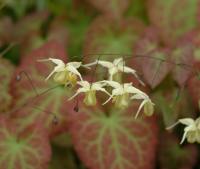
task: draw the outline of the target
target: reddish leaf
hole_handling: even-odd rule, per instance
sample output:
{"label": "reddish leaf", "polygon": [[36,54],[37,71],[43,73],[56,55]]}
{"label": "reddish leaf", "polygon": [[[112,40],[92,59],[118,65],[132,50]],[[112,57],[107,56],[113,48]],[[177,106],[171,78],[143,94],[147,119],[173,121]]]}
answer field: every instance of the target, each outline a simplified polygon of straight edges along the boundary
{"label": "reddish leaf", "polygon": [[[181,0],[183,1],[175,0],[149,0],[147,1],[148,7],[148,11],[151,22],[157,27],[158,27],[165,42],[170,43],[174,43],[174,41],[185,33],[196,27],[198,24],[198,17],[199,5],[200,1],[198,0]],[[184,13],[183,11],[184,8]]]}
{"label": "reddish leaf", "polygon": [[149,85],[153,88],[154,88],[160,84],[164,79],[170,71],[171,70],[171,66],[169,58],[169,51],[165,50],[155,50],[155,51],[150,53],[149,56],[146,57],[142,59],[142,64],[143,74],[144,78]]}
{"label": "reddish leaf", "polygon": [[0,87],[0,93],[1,91],[0,98],[0,112],[3,112],[8,110],[10,105],[12,101],[12,97],[9,92],[9,84],[11,80],[12,75],[14,71],[14,67],[9,61],[5,59],[0,57],[0,82],[1,80]]}
{"label": "reddish leaf", "polygon": [[198,106],[200,99],[200,86],[199,88],[200,84],[200,78],[197,76],[193,76],[188,82],[188,88],[193,102],[196,108],[199,108],[199,104]]}
{"label": "reddish leaf", "polygon": [[164,79],[170,71],[172,64],[171,66],[169,54],[170,53],[169,49],[165,48],[161,48],[159,38],[157,31],[158,30],[153,27],[149,27],[151,28],[147,28],[142,37],[137,43],[135,47],[135,55],[136,55],[132,60],[132,62],[136,62],[137,67],[142,71],[145,81],[153,88],[154,88],[160,84]]}
{"label": "reddish leaf", "polygon": [[13,41],[20,43],[20,51],[22,56],[41,46],[43,44],[43,40],[41,36],[42,32],[42,25],[48,17],[48,12],[44,11],[40,11],[42,12],[36,12],[29,15],[23,18],[18,22],[16,24],[14,28],[13,37]]}
{"label": "reddish leaf", "polygon": [[187,34],[186,33],[185,40],[192,43],[194,48],[194,55],[193,53],[194,58],[192,59],[194,59],[194,63],[197,68],[200,68],[200,32],[198,27],[196,30],[192,31]]}
{"label": "reddish leaf", "polygon": [[129,0],[122,0],[124,1],[118,0],[109,0],[111,1],[103,0],[88,0],[90,3],[100,11],[105,14],[110,15],[113,17],[117,18],[121,17],[128,7],[129,3]]}
{"label": "reddish leaf", "polygon": [[[24,106],[22,111],[13,112],[12,115],[17,118],[18,122],[25,126],[28,124],[33,123],[37,121],[41,121],[44,126],[49,130],[50,135],[53,135],[61,131],[66,129],[67,112],[74,107],[74,103],[67,100],[68,96],[71,96],[73,91],[72,89],[69,89],[58,86],[50,80],[47,82],[45,82],[45,79],[52,70],[51,63],[45,62],[37,62],[38,59],[45,58],[54,57],[66,60],[66,56],[64,50],[61,46],[55,42],[53,42],[45,45],[39,49],[34,51],[28,56],[26,56],[19,67],[15,73],[16,77],[21,71],[25,71],[31,78],[33,82],[37,89],[39,96],[36,97],[36,94],[31,85],[26,77],[22,74],[20,81],[16,82],[14,78],[11,87],[12,93],[15,99],[14,103],[16,107],[20,107],[26,103],[30,103],[28,105]],[[44,94],[40,94],[49,89],[53,87],[57,86],[57,88],[52,89]]]}
{"label": "reddish leaf", "polygon": [[[86,62],[92,61],[99,56],[98,54],[106,53],[113,54],[120,54],[118,55],[105,55],[101,57],[101,59],[112,60],[112,59],[120,57],[119,55],[122,54],[126,55],[128,54],[132,54],[132,49],[134,44],[140,35],[143,30],[143,25],[140,21],[133,19],[116,22],[108,17],[103,16],[105,17],[100,17],[95,20],[90,27],[86,35],[86,39],[84,45],[84,53]],[[97,54],[92,56],[87,54]]]}
{"label": "reddish leaf", "polygon": [[14,38],[17,41],[26,40],[26,36],[32,32],[40,32],[40,27],[41,29],[42,24],[48,16],[49,15],[48,12],[44,11],[36,13],[34,13],[23,18],[17,23],[15,27]]}
{"label": "reddish leaf", "polygon": [[139,118],[136,121],[132,115],[136,112],[136,107],[132,107],[128,110],[123,112],[118,110],[114,110],[110,112],[109,116],[106,115],[105,112],[96,107],[97,108],[92,109],[84,108],[77,114],[72,113],[70,116],[71,121],[70,125],[70,129],[75,147],[81,159],[88,168],[93,169],[106,169],[110,168],[117,169],[131,169],[135,168],[140,169],[149,169],[154,168],[156,137],[157,136],[156,123],[152,118]]}
{"label": "reddish leaf", "polygon": [[198,153],[196,147],[193,145],[187,145],[183,147],[182,148],[179,144],[180,140],[178,140],[176,136],[171,134],[165,134],[167,133],[163,134],[160,143],[162,144],[160,145],[159,158],[160,168],[163,169],[192,169],[195,165],[197,161],[197,157]]}
{"label": "reddish leaf", "polygon": [[68,32],[67,28],[64,23],[65,19],[64,21],[62,18],[57,18],[51,23],[50,28],[48,34],[48,40],[55,40],[59,42],[60,42],[60,44],[66,47],[68,44]]}
{"label": "reddish leaf", "polygon": [[0,160],[0,168],[3,169],[43,169],[47,168],[47,165],[50,159],[51,154],[50,147],[47,135],[45,130],[39,125],[32,126],[28,128],[24,131],[19,132],[19,131],[15,124],[9,119],[2,117],[0,117],[0,151],[1,155]]}
{"label": "reddish leaf", "polygon": [[189,77],[192,72],[193,58],[193,45],[189,42],[183,42],[182,40],[172,52],[171,56],[173,61],[175,61],[176,64],[174,64],[173,72],[173,76],[175,80],[179,85],[180,86],[184,86]]}

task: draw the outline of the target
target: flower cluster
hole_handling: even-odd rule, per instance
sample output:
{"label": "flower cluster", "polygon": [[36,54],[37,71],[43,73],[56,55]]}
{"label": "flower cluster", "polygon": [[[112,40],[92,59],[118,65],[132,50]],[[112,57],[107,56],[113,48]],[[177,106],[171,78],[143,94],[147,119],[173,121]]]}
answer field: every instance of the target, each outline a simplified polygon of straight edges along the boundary
{"label": "flower cluster", "polygon": [[[88,106],[92,106],[96,105],[96,92],[99,91],[104,93],[110,97],[102,104],[104,105],[112,100],[115,106],[119,108],[127,108],[131,100],[142,100],[135,117],[137,117],[140,111],[144,108],[144,113],[148,116],[152,115],[154,111],[154,104],[146,93],[135,87],[134,87],[132,83],[120,83],[114,80],[114,76],[118,73],[129,73],[134,75],[139,82],[143,85],[144,84],[139,78],[135,70],[127,66],[125,66],[125,62],[123,58],[118,58],[111,62],[100,60],[96,60],[95,62],[84,65],[80,62],[69,62],[65,64],[62,60],[52,58],[48,58],[50,59],[38,60],[42,62],[45,61],[49,61],[54,62],[55,66],[53,70],[46,79],[47,80],[54,75],[53,79],[57,83],[67,86],[69,85],[74,87],[77,83],[80,87],[77,90],[75,94],[68,100],[70,100],[74,98],[81,93],[85,93],[84,103]],[[108,69],[109,78],[106,80],[95,82],[89,82],[83,79],[80,72],[77,69],[81,67],[89,68],[94,65],[100,65]],[[106,90],[106,86],[112,88],[111,94]]]}

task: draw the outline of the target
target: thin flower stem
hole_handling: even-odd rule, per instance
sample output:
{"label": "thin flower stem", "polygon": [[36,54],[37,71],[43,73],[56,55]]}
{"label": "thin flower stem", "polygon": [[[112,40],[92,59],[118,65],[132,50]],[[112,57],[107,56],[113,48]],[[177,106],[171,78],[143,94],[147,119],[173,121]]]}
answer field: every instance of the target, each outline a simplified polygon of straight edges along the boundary
{"label": "thin flower stem", "polygon": [[22,71],[17,75],[16,80],[19,80],[17,81],[21,80],[21,75],[25,75],[25,76],[30,84],[31,84],[31,86],[34,91],[37,97],[39,95],[37,90],[34,84],[33,83],[33,82],[31,78],[26,71]]}

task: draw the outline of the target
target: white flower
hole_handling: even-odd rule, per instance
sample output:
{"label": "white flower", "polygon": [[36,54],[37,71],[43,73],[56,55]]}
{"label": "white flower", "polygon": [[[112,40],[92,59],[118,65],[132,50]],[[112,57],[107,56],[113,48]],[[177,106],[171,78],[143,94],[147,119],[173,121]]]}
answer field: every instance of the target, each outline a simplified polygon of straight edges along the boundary
{"label": "white flower", "polygon": [[154,104],[151,100],[147,94],[142,92],[143,93],[139,92],[141,93],[136,94],[131,97],[131,100],[135,99],[139,100],[143,100],[140,105],[138,110],[135,116],[135,118],[137,118],[139,114],[139,113],[144,106],[144,114],[148,116],[151,116],[153,114],[154,110]]}
{"label": "white flower", "polygon": [[59,72],[66,71],[66,70],[73,73],[74,74],[78,75],[82,81],[82,78],[80,73],[79,73],[77,69],[81,66],[82,63],[80,62],[70,62],[66,64],[61,60],[60,59],[48,58],[50,59],[46,59],[38,60],[42,62],[45,61],[50,61],[54,63],[56,65],[53,70],[48,76],[46,79],[47,80],[55,73]]}
{"label": "white flower", "polygon": [[138,75],[137,75],[135,70],[129,67],[125,66],[125,60],[124,62],[123,58],[118,58],[116,59],[112,62],[100,60],[96,60],[95,62],[85,65],[86,66],[91,66],[97,64],[101,65],[102,66],[107,68],[109,73],[109,80],[111,81],[113,80],[113,76],[117,73],[119,72],[130,73],[134,75],[143,86],[145,84],[139,79]]}
{"label": "white flower", "polygon": [[110,94],[102,87],[106,85],[101,82],[98,82],[90,83],[87,81],[78,81],[80,82],[76,82],[81,86],[74,95],[70,98],[68,99],[70,100],[77,96],[78,94],[83,93],[87,93],[85,94],[84,103],[87,105],[96,105],[96,91],[101,91],[109,95],[110,97]]}
{"label": "white flower", "polygon": [[116,105],[116,106],[121,107],[127,107],[130,99],[130,94],[143,94],[143,92],[142,91],[138,89],[133,86],[132,87],[132,83],[127,83],[121,84],[117,82],[113,81],[103,81],[104,83],[109,85],[110,86],[114,88],[112,91],[112,93],[110,97],[104,104],[108,103],[112,98],[114,103],[115,101]]}
{"label": "white flower", "polygon": [[171,126],[166,129],[170,129],[172,128],[178,124],[180,123],[184,125],[186,125],[186,127],[184,129],[184,133],[181,141],[180,144],[182,144],[186,138],[189,143],[193,143],[196,142],[200,143],[200,118],[198,118],[195,120],[194,120],[191,118],[182,118],[184,119],[179,119],[178,122],[177,122]]}

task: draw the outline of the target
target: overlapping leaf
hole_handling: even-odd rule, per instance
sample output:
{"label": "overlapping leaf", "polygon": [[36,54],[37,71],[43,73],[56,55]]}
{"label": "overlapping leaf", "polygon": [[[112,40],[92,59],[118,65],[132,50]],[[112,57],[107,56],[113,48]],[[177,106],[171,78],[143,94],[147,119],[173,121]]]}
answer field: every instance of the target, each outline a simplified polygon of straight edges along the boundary
{"label": "overlapping leaf", "polygon": [[109,0],[111,1],[103,0],[88,0],[90,3],[100,11],[105,14],[110,15],[116,18],[117,18],[121,17],[128,7],[130,1],[128,0],[122,0],[124,1],[118,0]]}
{"label": "overlapping leaf", "polygon": [[48,163],[50,159],[51,152],[48,138],[47,133],[40,125],[29,126],[25,131],[19,131],[15,123],[14,123],[9,119],[4,117],[0,117],[0,155],[1,153],[0,160],[0,168],[3,169],[46,169]]}
{"label": "overlapping leaf", "polygon": [[[15,106],[20,109],[22,109],[25,111],[13,112],[12,114],[22,126],[26,126],[28,124],[33,123],[37,121],[41,121],[43,125],[47,128],[50,134],[51,135],[66,129],[67,125],[67,111],[72,108],[73,110],[74,103],[67,100],[68,96],[71,95],[72,89],[68,89],[58,86],[51,81],[45,82],[46,77],[52,70],[51,63],[40,63],[36,61],[39,59],[53,57],[59,58],[65,61],[67,57],[63,48],[58,43],[54,42],[50,42],[42,47],[34,51],[28,56],[26,56],[19,67],[15,73],[15,78],[20,72],[25,71],[29,75],[32,80],[32,82],[37,90],[37,96],[35,90],[28,79],[24,74],[21,74],[21,78],[18,82],[14,79],[11,85],[12,93],[15,99]],[[22,105],[27,104],[24,106]]]}
{"label": "overlapping leaf", "polygon": [[167,48],[161,48],[160,44],[159,37],[156,31],[157,29],[152,28],[148,28],[145,32],[144,37],[140,39],[137,43],[135,51],[136,51],[136,58],[133,59],[137,62],[138,62],[140,68],[147,83],[153,88],[154,88],[160,84],[171,70],[170,57],[170,50]]}
{"label": "overlapping leaf", "polygon": [[11,80],[12,75],[14,71],[14,67],[9,61],[5,59],[0,56],[0,82],[1,80],[0,87],[0,112],[2,112],[8,110],[10,105],[12,101],[12,97],[9,92],[9,84]]}
{"label": "overlapping leaf", "polygon": [[169,43],[173,43],[176,39],[197,26],[198,24],[198,14],[200,2],[199,0],[185,0],[181,1],[177,0],[166,0],[168,1],[160,0],[148,0],[147,3],[149,16],[152,23],[158,27],[160,31],[165,42]]}
{"label": "overlapping leaf", "polygon": [[157,133],[156,127],[156,123],[155,119],[149,118],[148,119],[143,117],[136,120],[134,119],[133,114],[137,112],[137,107],[133,106],[126,111],[113,110],[109,112],[110,111],[103,111],[97,107],[93,109],[82,108],[79,113],[70,115],[71,122],[70,125],[70,131],[72,135],[74,144],[77,151],[81,159],[88,168],[93,169],[106,169],[110,168],[117,169],[147,169],[154,169],[154,163],[156,144],[156,137]]}
{"label": "overlapping leaf", "polygon": [[173,76],[175,80],[179,85],[180,86],[184,86],[185,84],[192,72],[194,72],[193,67],[193,49],[194,47],[192,43],[190,42],[186,42],[182,41],[184,42],[180,42],[172,52],[171,56],[173,61],[174,61]]}
{"label": "overlapping leaf", "polygon": [[[84,59],[88,61],[92,61],[99,56],[98,54],[106,53],[113,54],[124,54],[124,55],[132,53],[132,49],[136,41],[140,35],[143,30],[143,25],[140,21],[133,19],[116,22],[110,18],[108,17],[102,16],[93,21],[93,22],[88,31],[86,35],[86,39],[84,45]],[[101,57],[101,59],[106,58],[106,60],[113,60],[111,59],[118,57],[116,58],[123,56],[115,55],[109,55],[105,56],[105,55]],[[96,54],[95,56],[87,55],[89,54]]]}
{"label": "overlapping leaf", "polygon": [[185,38],[187,41],[192,43],[193,45],[194,51],[193,55],[194,63],[197,67],[198,69],[200,66],[199,67],[200,63],[200,32],[198,27],[197,29],[196,29],[193,31],[192,31],[187,34],[186,34]]}

